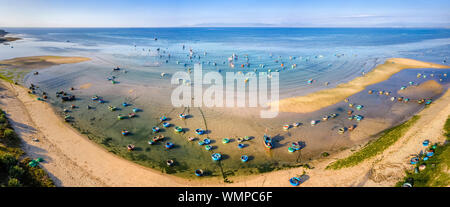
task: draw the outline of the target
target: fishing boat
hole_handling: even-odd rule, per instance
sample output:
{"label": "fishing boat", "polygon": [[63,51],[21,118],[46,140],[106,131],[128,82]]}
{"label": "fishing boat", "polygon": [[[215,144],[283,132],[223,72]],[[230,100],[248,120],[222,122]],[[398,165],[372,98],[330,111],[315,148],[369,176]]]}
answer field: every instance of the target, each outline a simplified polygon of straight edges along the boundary
{"label": "fishing boat", "polygon": [[294,124],[293,122],[293,127],[299,127],[300,125],[300,123],[299,122],[295,122]]}
{"label": "fishing boat", "polygon": [[424,142],[422,143],[424,147],[427,147],[429,144],[429,140],[424,140],[426,141],[422,141]]}
{"label": "fishing boat", "polygon": [[106,102],[102,99],[99,99],[98,102],[100,103],[104,103]]}
{"label": "fishing boat", "polygon": [[203,170],[199,169],[196,169],[198,170],[194,170],[196,171],[194,172],[196,176],[200,176],[199,177],[203,175]]}
{"label": "fishing boat", "polygon": [[123,115],[118,115],[117,118],[119,120],[125,119],[127,117]]}
{"label": "fishing boat", "polygon": [[99,99],[100,98],[96,95],[91,98],[93,101],[94,101]]}
{"label": "fishing boat", "polygon": [[391,99],[391,101],[395,101],[396,97],[391,97],[390,101]]}
{"label": "fishing boat", "polygon": [[155,142],[156,141],[150,140],[148,142],[149,145],[153,145]]}
{"label": "fishing boat", "polygon": [[166,127],[170,127],[171,124],[167,122],[164,122],[163,125],[163,127],[168,128]]}
{"label": "fishing boat", "polygon": [[343,134],[345,132],[345,128],[339,128],[338,131],[339,134]]}
{"label": "fishing boat", "polygon": [[138,108],[134,108],[131,110],[135,113],[142,111],[142,110]]}
{"label": "fishing boat", "polygon": [[249,141],[251,138],[248,136],[244,136],[243,140],[245,141]]}
{"label": "fishing boat", "polygon": [[247,155],[242,155],[241,158],[240,158],[242,162],[247,162],[249,158],[248,157]]}
{"label": "fishing boat", "polygon": [[368,94],[372,94],[373,92],[374,91],[370,90],[369,89]]}
{"label": "fishing boat", "polygon": [[211,140],[207,138],[206,138],[202,141],[207,145],[211,143]]}
{"label": "fishing boat", "polygon": [[186,114],[182,113],[180,114],[179,115],[180,120],[181,119],[185,119],[186,118]]}
{"label": "fishing boat", "polygon": [[132,118],[136,116],[136,114],[134,113],[129,113],[128,116],[130,118]]}
{"label": "fishing boat", "polygon": [[131,151],[135,149],[135,145],[130,144],[128,145],[127,146],[128,151]]}
{"label": "fishing boat", "polygon": [[267,149],[272,149],[273,147],[272,141],[273,142],[272,138],[271,138],[265,134],[263,137],[264,144]]}
{"label": "fishing boat", "polygon": [[194,131],[199,135],[203,135],[205,131],[203,129],[199,128]]}
{"label": "fishing boat", "polygon": [[221,154],[217,153],[213,153],[211,156],[212,160],[215,161],[219,161],[221,158]]}
{"label": "fishing boat", "polygon": [[230,141],[230,139],[228,138],[223,138],[222,141],[223,144],[229,143]]}
{"label": "fishing boat", "polygon": [[129,104],[125,102],[124,103],[123,101],[122,106],[126,107],[130,105]]}
{"label": "fishing boat", "polygon": [[357,105],[356,108],[358,110],[360,110],[364,107],[361,105]]}
{"label": "fishing boat", "polygon": [[301,184],[302,182],[302,180],[298,177],[291,177],[293,178],[289,179],[290,184],[293,186],[297,186]]}
{"label": "fishing boat", "polygon": [[208,152],[209,151],[212,149],[212,146],[210,145],[206,145],[205,148]]}
{"label": "fishing boat", "polygon": [[323,122],[324,121],[327,121],[329,117],[330,116],[326,115],[322,117]]}
{"label": "fishing boat", "polygon": [[348,115],[352,115],[353,111],[352,110],[348,110],[347,113]]}
{"label": "fishing boat", "polygon": [[193,137],[190,137],[189,136],[188,141],[193,141],[197,138]]}
{"label": "fishing boat", "polygon": [[174,163],[174,161],[172,160],[167,160],[166,163],[168,166],[172,166]]}
{"label": "fishing boat", "polygon": [[170,142],[168,142],[165,144],[165,147],[166,149],[170,149],[174,147],[174,144]]}
{"label": "fishing boat", "polygon": [[239,137],[239,138],[236,139],[238,143],[240,143],[244,141],[244,139]]}
{"label": "fishing boat", "polygon": [[205,142],[200,140],[199,142],[198,140],[198,144],[201,145],[205,145]]}
{"label": "fishing boat", "polygon": [[152,131],[155,133],[159,132],[160,128],[155,126],[156,127],[152,127]]}
{"label": "fishing boat", "polygon": [[160,119],[160,121],[166,121],[167,119],[167,117],[166,116],[162,116],[158,119]]}
{"label": "fishing boat", "polygon": [[290,127],[290,125],[284,125],[283,128],[284,130],[288,130]]}
{"label": "fishing boat", "polygon": [[359,122],[360,121],[364,118],[362,117],[364,116],[358,115],[354,117],[357,119],[355,120]]}
{"label": "fishing boat", "polygon": [[338,114],[334,113],[330,115],[330,118],[334,118],[338,116],[336,115]]}
{"label": "fishing boat", "polygon": [[116,111],[118,109],[116,107],[112,106],[108,106],[109,110],[112,111]]}
{"label": "fishing boat", "polygon": [[179,126],[175,126],[174,129],[175,132],[179,133],[183,132],[183,128]]}
{"label": "fishing boat", "polygon": [[419,158],[417,157],[413,157],[412,159],[411,157],[410,164],[413,165],[414,165],[418,163],[419,162]]}
{"label": "fishing boat", "polygon": [[349,131],[353,131],[355,127],[355,125],[351,125],[348,129]]}
{"label": "fishing boat", "polygon": [[121,133],[123,136],[127,136],[129,133],[130,132],[126,130],[122,130]]}
{"label": "fishing boat", "polygon": [[288,152],[292,153],[296,151],[293,147],[289,147],[288,150]]}
{"label": "fishing boat", "polygon": [[157,142],[157,141],[161,141],[164,137],[164,135],[157,135],[159,136],[154,136],[152,139],[152,141]]}
{"label": "fishing boat", "polygon": [[245,145],[241,143],[239,143],[238,146],[239,149],[241,149],[245,147]]}
{"label": "fishing boat", "polygon": [[310,122],[312,126],[315,126],[317,123],[317,121],[315,120],[313,120]]}

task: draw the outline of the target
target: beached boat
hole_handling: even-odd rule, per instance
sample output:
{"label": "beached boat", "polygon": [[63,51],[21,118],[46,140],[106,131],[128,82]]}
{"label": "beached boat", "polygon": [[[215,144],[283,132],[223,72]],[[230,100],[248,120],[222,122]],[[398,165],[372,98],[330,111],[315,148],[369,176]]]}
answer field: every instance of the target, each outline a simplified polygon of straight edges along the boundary
{"label": "beached boat", "polygon": [[172,142],[168,142],[165,144],[165,148],[168,149],[170,149],[174,147],[174,144]]}
{"label": "beached boat", "polygon": [[244,141],[244,139],[239,137],[239,138],[236,139],[238,143],[240,143]]}
{"label": "beached boat", "polygon": [[131,110],[135,113],[142,111],[142,110],[138,108],[134,108]]}
{"label": "beached boat", "polygon": [[102,99],[99,99],[98,102],[102,104],[106,102]]}
{"label": "beached boat", "polygon": [[396,100],[396,97],[390,97],[392,98],[389,100],[394,101]]}
{"label": "beached boat", "polygon": [[112,106],[108,106],[108,109],[111,111],[115,111],[118,109],[116,107]]}
{"label": "beached boat", "polygon": [[348,110],[347,113],[348,115],[352,115],[353,111],[352,110]]}
{"label": "beached boat", "polygon": [[323,122],[324,121],[327,121],[329,117],[330,116],[326,115],[322,117]]}
{"label": "beached boat", "polygon": [[194,170],[196,171],[194,172],[196,176],[202,176],[203,174],[203,170],[199,169],[196,169],[198,170]]}
{"label": "beached boat", "polygon": [[155,126],[156,127],[152,127],[152,131],[155,133],[159,132],[160,130],[160,128]]}
{"label": "beached boat", "polygon": [[355,125],[351,125],[348,129],[349,131],[353,131],[355,129]]}
{"label": "beached boat", "polygon": [[422,143],[424,147],[427,147],[429,144],[429,140],[424,140],[426,141],[422,141],[424,142]]}
{"label": "beached boat", "polygon": [[94,101],[99,99],[100,98],[96,95],[91,98],[93,101]]}
{"label": "beached boat", "polygon": [[202,140],[198,141],[198,144],[201,145],[205,145],[204,141],[200,141]]}
{"label": "beached boat", "polygon": [[130,144],[128,145],[127,146],[128,151],[131,151],[135,149],[135,145]]}
{"label": "beached boat", "polygon": [[297,186],[301,184],[302,183],[302,179],[298,177],[291,177],[293,178],[289,179],[290,184],[293,186]]}
{"label": "beached boat", "polygon": [[186,114],[182,113],[180,115],[179,113],[179,118],[182,119],[186,119]]}
{"label": "beached boat", "polygon": [[283,125],[283,129],[286,130],[288,130],[290,127],[290,125]]}
{"label": "beached boat", "polygon": [[132,118],[136,116],[136,114],[134,113],[129,113],[128,116],[130,118]]}
{"label": "beached boat", "polygon": [[164,139],[164,135],[157,135],[159,136],[154,136],[152,139],[152,141],[157,142],[158,141],[162,141],[160,140]]}
{"label": "beached boat", "polygon": [[417,157],[413,157],[412,159],[411,157],[410,164],[413,165],[414,165],[418,163],[419,162],[419,158]]}
{"label": "beached boat", "polygon": [[127,136],[129,133],[130,132],[126,130],[122,130],[121,133],[123,136]]}
{"label": "beached boat", "polygon": [[148,142],[149,145],[153,145],[155,142],[156,141],[150,140]]}
{"label": "beached boat", "polygon": [[315,120],[313,120],[310,122],[312,126],[315,126],[317,123],[317,121]]}
{"label": "beached boat", "polygon": [[169,128],[171,124],[167,122],[165,122],[161,125],[163,125],[163,127],[167,128],[168,126]]}
{"label": "beached boat", "polygon": [[122,115],[118,115],[117,118],[119,120],[125,119],[127,116]]}
{"label": "beached boat", "polygon": [[248,157],[247,155],[242,155],[241,158],[240,158],[242,162],[247,162],[249,158]]}
{"label": "beached boat", "polygon": [[338,116],[336,115],[338,114],[334,113],[330,115],[330,118],[336,118]]}
{"label": "beached boat", "polygon": [[288,150],[288,152],[292,153],[296,151],[293,147],[289,147]]}
{"label": "beached boat", "polygon": [[179,133],[183,132],[183,128],[179,126],[175,126],[174,129],[175,132]]}
{"label": "beached boat", "polygon": [[299,122],[295,122],[294,124],[293,122],[293,127],[299,127],[300,125],[300,123]]}
{"label": "beached boat", "polygon": [[206,145],[205,148],[208,152],[209,151],[212,149],[212,146],[210,145]]}
{"label": "beached boat", "polygon": [[166,163],[168,166],[172,166],[174,163],[174,161],[172,160],[167,160]]}
{"label": "beached boat", "polygon": [[166,121],[167,119],[167,117],[166,116],[162,116],[158,119],[160,119],[160,121]]}
{"label": "beached boat", "polygon": [[241,149],[245,147],[245,145],[241,143],[239,143],[238,146],[239,149]]}
{"label": "beached boat", "polygon": [[358,122],[362,120],[363,118],[363,116],[361,115],[357,115],[355,116],[356,120],[357,122],[358,120]]}
{"label": "beached boat", "polygon": [[364,107],[361,105],[357,105],[356,108],[358,110],[360,110]]}
{"label": "beached boat", "polygon": [[345,132],[345,128],[339,128],[338,131],[339,134],[343,134]]}
{"label": "beached boat", "polygon": [[207,145],[209,145],[211,142],[211,140],[207,138],[206,138],[202,141]]}
{"label": "beached boat", "polygon": [[221,154],[217,153],[213,153],[211,156],[212,160],[215,161],[219,161],[221,158],[222,157]]}
{"label": "beached boat", "polygon": [[272,149],[273,147],[272,141],[273,142],[272,138],[265,134],[263,137],[264,144],[267,149]]}
{"label": "beached boat", "polygon": [[426,153],[427,158],[428,157],[432,157],[434,154],[434,150],[433,149],[429,149]]}
{"label": "beached boat", "polygon": [[374,91],[370,90],[369,89],[368,94],[372,94],[373,92]]}
{"label": "beached boat", "polygon": [[194,137],[188,137],[188,141],[193,141],[197,138]]}
{"label": "beached boat", "polygon": [[222,141],[223,144],[229,143],[230,141],[230,139],[228,138],[223,138]]}
{"label": "beached boat", "polygon": [[199,128],[194,131],[199,135],[203,135],[205,131],[203,129]]}
{"label": "beached boat", "polygon": [[131,104],[129,104],[125,102],[124,103],[123,101],[122,106],[126,107],[130,105]]}

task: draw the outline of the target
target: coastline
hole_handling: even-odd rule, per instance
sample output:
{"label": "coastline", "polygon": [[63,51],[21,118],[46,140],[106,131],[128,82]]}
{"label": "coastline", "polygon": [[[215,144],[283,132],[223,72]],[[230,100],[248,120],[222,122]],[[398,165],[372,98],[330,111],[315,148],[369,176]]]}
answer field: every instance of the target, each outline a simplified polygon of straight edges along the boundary
{"label": "coastline", "polygon": [[[337,159],[345,157],[352,153],[351,149],[345,150],[329,157],[313,161],[314,170],[300,167],[260,174],[256,175],[233,177],[234,182],[229,184],[225,183],[219,178],[186,179],[163,173],[137,164],[109,152],[104,148],[93,142],[66,123],[58,116],[50,105],[44,102],[36,100],[25,88],[2,80],[0,83],[7,89],[2,92],[2,106],[13,121],[13,125],[24,142],[24,150],[33,157],[39,155],[49,161],[42,164],[44,168],[48,172],[58,186],[266,186],[289,186],[288,179],[293,176],[297,176],[305,170],[310,179],[301,186],[392,186],[403,174],[409,155],[417,152],[423,137],[433,136],[430,141],[442,141],[441,126],[450,112],[449,100],[450,92],[448,91],[432,105],[419,113],[423,117],[400,139],[383,153],[356,166],[335,171],[331,170],[325,170],[326,166]],[[389,175],[390,180],[382,182],[377,182],[377,175],[382,175],[394,171],[396,176]],[[38,137],[40,142],[32,142],[31,137]],[[368,174],[375,175],[372,180]],[[387,170],[384,166],[389,166]]]}
{"label": "coastline", "polygon": [[405,69],[422,68],[431,68],[448,69],[450,66],[448,66],[432,63],[425,62],[404,58],[390,58],[383,64],[379,65],[366,74],[356,78],[347,83],[340,84],[334,88],[326,89],[302,96],[283,99],[278,102],[280,111],[285,112],[306,113],[315,111],[333,105],[342,101],[348,97],[362,91],[367,87],[374,84],[387,80],[393,75]]}

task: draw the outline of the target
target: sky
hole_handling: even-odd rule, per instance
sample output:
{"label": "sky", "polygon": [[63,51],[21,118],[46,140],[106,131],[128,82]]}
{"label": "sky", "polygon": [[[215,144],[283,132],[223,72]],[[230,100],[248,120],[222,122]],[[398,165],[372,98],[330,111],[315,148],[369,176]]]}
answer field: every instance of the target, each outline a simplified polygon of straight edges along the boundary
{"label": "sky", "polygon": [[306,1],[298,0],[179,0],[94,0],[0,0],[0,27],[175,27],[208,26],[248,26],[279,27],[445,27],[450,28],[450,0],[311,0]]}

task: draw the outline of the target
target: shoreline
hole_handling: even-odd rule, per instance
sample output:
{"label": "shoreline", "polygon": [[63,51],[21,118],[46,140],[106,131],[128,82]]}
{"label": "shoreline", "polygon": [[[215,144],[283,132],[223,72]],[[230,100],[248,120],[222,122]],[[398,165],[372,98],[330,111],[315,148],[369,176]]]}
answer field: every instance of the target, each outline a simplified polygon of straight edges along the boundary
{"label": "shoreline", "polygon": [[432,63],[425,62],[404,58],[390,58],[383,64],[377,66],[368,73],[362,76],[360,76],[346,83],[340,84],[334,88],[321,90],[304,96],[292,97],[283,99],[278,102],[280,112],[285,112],[306,113],[313,112],[340,102],[349,97],[364,90],[369,86],[389,79],[393,75],[405,69],[424,68],[449,69],[450,66],[448,66]]}

